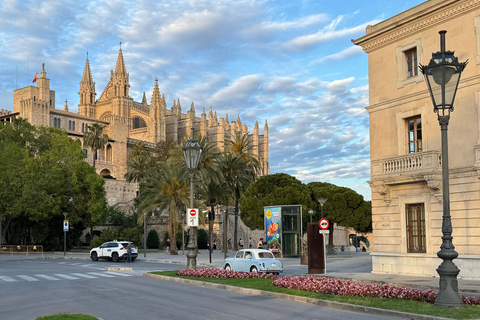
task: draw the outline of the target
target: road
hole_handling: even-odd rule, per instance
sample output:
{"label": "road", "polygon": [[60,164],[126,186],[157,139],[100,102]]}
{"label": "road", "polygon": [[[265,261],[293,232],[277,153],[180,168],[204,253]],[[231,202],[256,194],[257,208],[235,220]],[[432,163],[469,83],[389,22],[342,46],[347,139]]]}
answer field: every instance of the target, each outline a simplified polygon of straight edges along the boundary
{"label": "road", "polygon": [[[52,260],[1,260],[0,265],[0,319],[17,320],[32,320],[39,316],[61,313],[80,313],[89,314],[105,320],[112,319],[328,319],[352,319],[379,320],[385,317],[339,310],[271,298],[158,280],[142,277],[143,272],[157,270],[178,270],[178,265],[166,263],[135,262],[131,264],[104,262]],[[131,266],[133,271],[108,272],[107,267]]]}

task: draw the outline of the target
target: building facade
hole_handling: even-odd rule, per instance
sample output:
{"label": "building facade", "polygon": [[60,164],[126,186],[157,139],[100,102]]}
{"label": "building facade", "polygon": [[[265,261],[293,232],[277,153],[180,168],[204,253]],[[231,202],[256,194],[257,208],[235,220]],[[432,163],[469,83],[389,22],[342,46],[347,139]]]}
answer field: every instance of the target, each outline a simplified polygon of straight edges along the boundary
{"label": "building facade", "polygon": [[[136,102],[129,95],[129,77],[121,48],[118,54],[115,71],[110,70],[110,80],[98,98],[90,67],[90,63],[87,57],[79,89],[78,113],[70,112],[66,99],[63,110],[55,108],[55,91],[50,90],[50,83],[44,65],[35,86],[28,86],[14,91],[14,114],[18,117],[26,118],[31,124],[62,128],[72,137],[82,141],[88,126],[94,123],[103,124],[110,140],[102,150],[98,150],[96,169],[99,174],[123,180],[127,169],[127,154],[137,141],[147,142],[147,146],[153,147],[156,143],[170,139],[179,144],[185,138],[190,138],[192,128],[209,142],[213,142],[222,151],[226,149],[226,139],[232,139],[237,135],[248,135],[252,153],[258,157],[263,167],[263,174],[269,174],[268,147],[268,125],[265,121],[264,134],[260,134],[257,121],[251,134],[246,125],[242,124],[239,115],[235,121],[229,121],[228,116],[219,119],[210,106],[208,117],[204,108],[199,118],[197,117],[193,102],[184,114],[179,99],[173,102],[171,109],[167,109],[165,98],[160,92],[157,78],[153,87],[153,92],[150,104],[148,103],[144,92],[142,102]],[[110,205],[120,202],[128,202],[135,197],[135,188],[128,186],[120,187],[117,182],[107,181],[107,196]],[[89,163],[93,163],[93,152],[87,148],[83,148]],[[123,194],[128,189],[128,195]]]}
{"label": "building facade", "polygon": [[459,277],[464,278],[480,279],[480,163],[480,0],[430,0],[366,29],[366,35],[353,41],[368,54],[369,72],[369,94],[370,104],[367,108],[370,121],[371,176],[370,183],[372,194],[373,234],[376,252],[372,252],[374,273],[408,274],[422,276],[438,276],[436,270],[442,261],[436,254],[441,248],[443,201],[442,196],[441,135],[440,128],[427,87],[418,65],[427,65],[431,58],[431,54],[440,50],[439,30],[446,30],[446,49],[454,52],[460,61],[470,60],[460,81],[448,129],[449,141],[449,156],[450,202],[453,231],[453,243],[460,256],[453,262],[461,269]]}

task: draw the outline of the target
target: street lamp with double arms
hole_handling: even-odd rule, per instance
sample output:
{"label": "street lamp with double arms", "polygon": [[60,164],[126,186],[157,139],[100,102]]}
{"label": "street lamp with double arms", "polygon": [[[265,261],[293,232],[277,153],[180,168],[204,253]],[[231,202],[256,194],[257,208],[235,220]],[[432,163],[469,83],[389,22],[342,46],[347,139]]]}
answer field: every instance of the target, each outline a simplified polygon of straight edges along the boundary
{"label": "street lamp with double arms", "polygon": [[[191,134],[191,140],[188,141],[182,149],[185,157],[186,165],[190,172],[190,208],[194,208],[194,199],[193,197],[194,187],[193,183],[194,173],[198,166],[202,150],[198,141],[194,141],[194,130],[192,127]],[[190,233],[189,242],[187,246],[188,251],[187,254],[187,269],[196,269],[196,256],[197,258],[196,249],[196,244],[194,239],[194,227],[190,227]]]}
{"label": "street lamp with double arms", "polygon": [[458,253],[454,249],[452,241],[452,229],[450,211],[449,186],[448,149],[448,137],[447,133],[450,115],[453,110],[453,104],[460,79],[461,74],[468,62],[458,62],[458,58],[454,56],[454,52],[445,50],[445,37],[446,31],[443,30],[439,32],[440,36],[440,51],[432,54],[432,58],[427,66],[420,65],[421,72],[423,73],[434,105],[434,112],[438,114],[438,119],[441,129],[442,159],[443,214],[442,225],[442,242],[441,249],[436,255],[443,260],[437,271],[440,277],[439,284],[439,292],[435,301],[435,305],[439,306],[462,307],[463,303],[458,291],[457,275],[461,272],[452,260],[458,257]]}

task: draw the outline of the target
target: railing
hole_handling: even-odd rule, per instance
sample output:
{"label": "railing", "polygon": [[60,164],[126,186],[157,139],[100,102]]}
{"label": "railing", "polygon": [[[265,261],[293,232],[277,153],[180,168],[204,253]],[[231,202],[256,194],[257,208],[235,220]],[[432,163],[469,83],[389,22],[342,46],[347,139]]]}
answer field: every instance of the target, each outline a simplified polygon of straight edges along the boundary
{"label": "railing", "polygon": [[136,133],[143,132],[147,132],[147,127],[140,127],[142,128],[131,129],[130,128],[129,133]]}
{"label": "railing", "polygon": [[[96,161],[95,159],[95,163],[98,164],[108,165],[112,165],[112,161],[104,160],[97,159]],[[93,160],[91,159],[84,159],[84,161],[85,161],[91,165],[93,165]]]}
{"label": "railing", "polygon": [[1,246],[0,247],[0,254],[8,254],[12,255],[17,254],[25,254],[27,255],[36,253],[41,254],[43,258],[43,246],[41,245],[3,245]]}
{"label": "railing", "polygon": [[420,171],[434,170],[441,169],[441,151],[428,151],[424,152],[410,154],[387,159],[377,160],[372,162],[372,176],[388,175],[392,174],[413,173]]}

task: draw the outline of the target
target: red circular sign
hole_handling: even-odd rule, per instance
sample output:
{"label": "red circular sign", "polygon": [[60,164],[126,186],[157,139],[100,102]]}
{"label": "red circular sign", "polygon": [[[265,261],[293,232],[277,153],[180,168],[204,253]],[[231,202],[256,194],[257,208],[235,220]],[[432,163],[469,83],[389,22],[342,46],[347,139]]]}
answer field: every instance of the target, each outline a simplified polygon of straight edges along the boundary
{"label": "red circular sign", "polygon": [[191,209],[190,211],[190,215],[193,217],[196,216],[196,210],[195,209]]}
{"label": "red circular sign", "polygon": [[319,222],[319,226],[321,230],[327,230],[329,227],[329,222],[326,218],[322,218]]}

